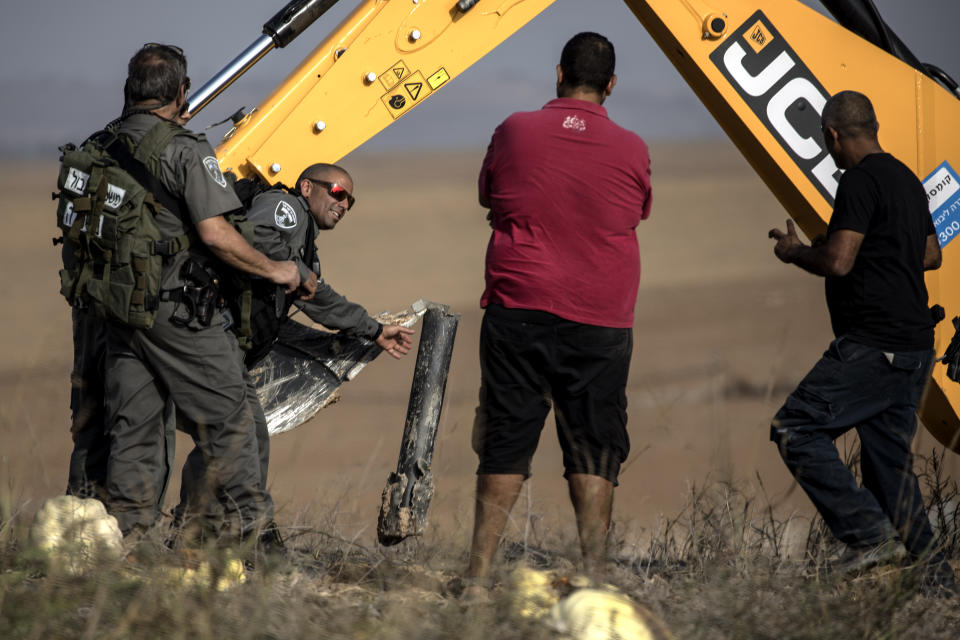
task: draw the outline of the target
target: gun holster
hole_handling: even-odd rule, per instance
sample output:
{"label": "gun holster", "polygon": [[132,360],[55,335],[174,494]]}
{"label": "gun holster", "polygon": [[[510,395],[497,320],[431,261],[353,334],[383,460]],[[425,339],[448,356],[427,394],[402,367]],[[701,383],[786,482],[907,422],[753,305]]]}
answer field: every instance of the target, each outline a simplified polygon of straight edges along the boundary
{"label": "gun holster", "polygon": [[179,274],[184,283],[182,289],[171,291],[167,297],[177,302],[177,306],[170,318],[171,322],[178,326],[187,326],[194,321],[203,327],[209,327],[214,313],[224,305],[220,293],[220,280],[215,271],[196,262],[189,258],[182,266]]}
{"label": "gun holster", "polygon": [[960,382],[960,317],[955,317],[952,321],[955,331],[950,343],[942,357],[938,358],[938,362],[942,362],[947,365],[947,377],[956,382]]}

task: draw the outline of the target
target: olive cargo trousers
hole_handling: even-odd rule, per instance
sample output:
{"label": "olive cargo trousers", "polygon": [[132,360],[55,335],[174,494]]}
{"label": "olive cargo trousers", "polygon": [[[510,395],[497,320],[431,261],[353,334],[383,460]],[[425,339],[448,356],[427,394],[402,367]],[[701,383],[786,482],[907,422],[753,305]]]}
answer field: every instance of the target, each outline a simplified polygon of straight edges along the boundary
{"label": "olive cargo trousers", "polygon": [[175,302],[161,302],[155,324],[150,330],[135,330],[112,322],[107,329],[106,389],[110,452],[107,480],[108,510],[116,517],[124,534],[152,526],[159,516],[158,500],[164,489],[154,479],[170,475],[167,450],[172,422],[164,420],[164,408],[168,399],[174,403],[178,426],[190,435],[202,453],[205,469],[203,494],[213,496],[226,508],[221,534],[242,537],[258,529],[272,514],[272,500],[261,483],[259,456],[242,355],[233,334],[223,330],[220,313],[214,315],[209,327],[193,329],[173,325],[170,321]]}
{"label": "olive cargo trousers", "polygon": [[[187,527],[193,522],[199,522],[203,534],[209,533],[216,527],[216,523],[223,520],[225,509],[213,496],[203,494],[209,489],[206,479],[206,471],[203,453],[200,447],[194,447],[187,457],[181,472],[180,502],[174,509],[174,525],[178,527]],[[261,487],[265,492],[268,474],[270,437],[267,423],[251,376],[245,370],[245,376],[248,392],[248,402],[254,417]],[[265,522],[271,521],[274,515],[271,502],[269,511],[264,515]]]}

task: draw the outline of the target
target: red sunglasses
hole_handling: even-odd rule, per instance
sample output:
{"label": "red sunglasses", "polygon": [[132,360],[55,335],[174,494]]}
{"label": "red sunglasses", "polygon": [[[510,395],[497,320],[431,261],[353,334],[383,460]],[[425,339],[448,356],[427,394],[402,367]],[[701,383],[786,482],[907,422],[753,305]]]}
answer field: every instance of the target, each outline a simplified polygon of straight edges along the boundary
{"label": "red sunglasses", "polygon": [[355,198],[344,188],[340,185],[336,183],[310,178],[305,178],[313,183],[321,186],[326,189],[327,194],[339,202],[347,201],[348,205],[347,210],[351,209],[355,202]]}

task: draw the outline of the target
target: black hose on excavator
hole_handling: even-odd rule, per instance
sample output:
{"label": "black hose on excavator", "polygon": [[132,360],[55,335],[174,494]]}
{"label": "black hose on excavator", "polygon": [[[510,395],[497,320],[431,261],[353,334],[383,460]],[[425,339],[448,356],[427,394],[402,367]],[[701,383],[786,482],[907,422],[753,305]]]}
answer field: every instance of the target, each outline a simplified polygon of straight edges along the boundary
{"label": "black hose on excavator", "polygon": [[947,72],[933,64],[925,63],[924,65],[927,75],[938,81],[960,97],[960,86]]}
{"label": "black hose on excavator", "polygon": [[820,0],[827,10],[832,14],[839,24],[913,67],[941,84],[960,98],[960,87],[946,72],[932,64],[921,62],[889,27],[882,18],[879,11],[872,0]]}

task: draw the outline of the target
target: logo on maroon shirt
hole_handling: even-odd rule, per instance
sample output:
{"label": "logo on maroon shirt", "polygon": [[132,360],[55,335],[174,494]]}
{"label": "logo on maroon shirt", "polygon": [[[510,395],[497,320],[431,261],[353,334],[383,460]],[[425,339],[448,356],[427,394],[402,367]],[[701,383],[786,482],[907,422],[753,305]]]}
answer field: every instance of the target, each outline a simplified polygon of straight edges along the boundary
{"label": "logo on maroon shirt", "polygon": [[564,120],[562,126],[566,129],[571,129],[582,132],[587,128],[585,120],[575,115],[568,115]]}

